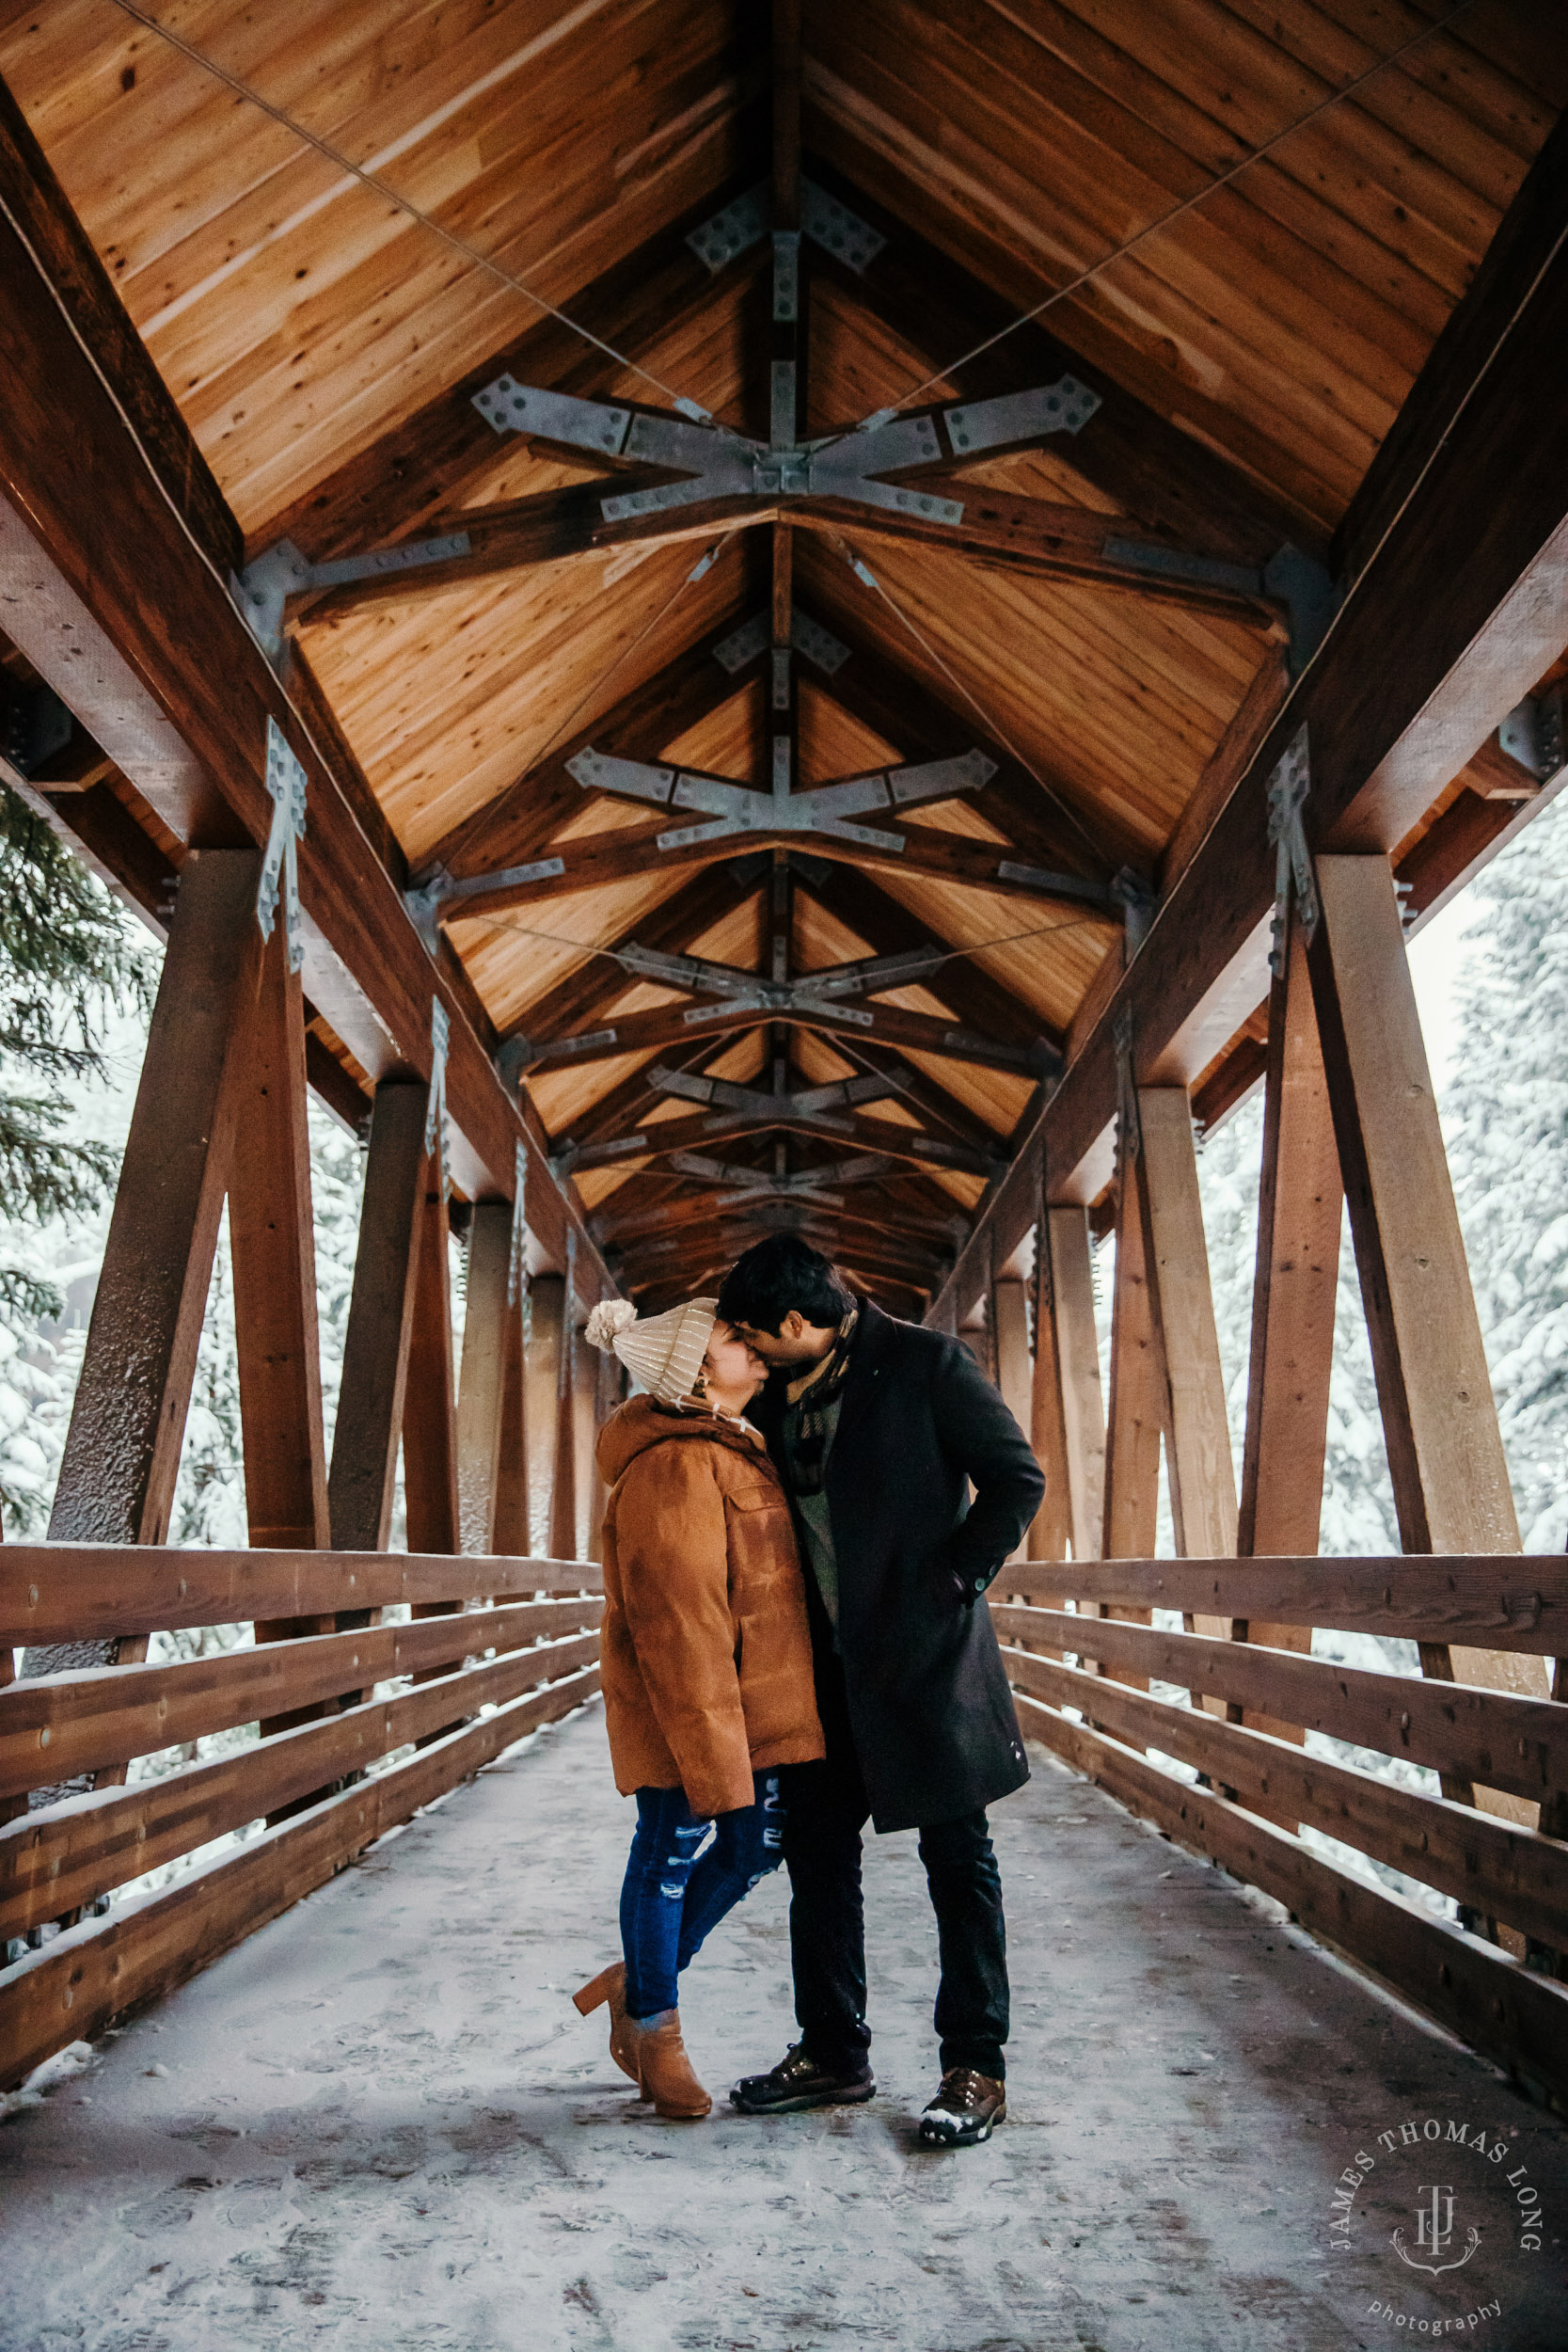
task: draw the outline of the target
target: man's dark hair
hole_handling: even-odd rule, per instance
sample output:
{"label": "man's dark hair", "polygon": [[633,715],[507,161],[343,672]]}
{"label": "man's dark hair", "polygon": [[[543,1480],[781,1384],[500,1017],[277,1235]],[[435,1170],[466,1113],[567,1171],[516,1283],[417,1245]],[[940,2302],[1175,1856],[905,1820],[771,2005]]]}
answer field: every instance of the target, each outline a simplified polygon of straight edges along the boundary
{"label": "man's dark hair", "polygon": [[786,1314],[797,1310],[808,1323],[820,1327],[837,1327],[855,1305],[854,1297],[829,1260],[790,1232],[772,1233],[746,1251],[724,1279],[719,1294],[718,1313],[722,1319],[777,1336]]}

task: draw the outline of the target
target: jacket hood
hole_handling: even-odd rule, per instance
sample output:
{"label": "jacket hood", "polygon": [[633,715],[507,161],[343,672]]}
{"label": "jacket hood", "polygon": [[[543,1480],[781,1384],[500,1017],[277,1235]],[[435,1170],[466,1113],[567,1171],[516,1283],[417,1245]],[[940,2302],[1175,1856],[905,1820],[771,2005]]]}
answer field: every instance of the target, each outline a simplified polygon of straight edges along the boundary
{"label": "jacket hood", "polygon": [[711,1412],[659,1405],[652,1396],[641,1395],[629,1400],[608,1420],[598,1437],[595,1452],[599,1471],[607,1486],[613,1486],[639,1454],[661,1443],[700,1441],[724,1447],[766,1466],[769,1462],[761,1435],[741,1428]]}

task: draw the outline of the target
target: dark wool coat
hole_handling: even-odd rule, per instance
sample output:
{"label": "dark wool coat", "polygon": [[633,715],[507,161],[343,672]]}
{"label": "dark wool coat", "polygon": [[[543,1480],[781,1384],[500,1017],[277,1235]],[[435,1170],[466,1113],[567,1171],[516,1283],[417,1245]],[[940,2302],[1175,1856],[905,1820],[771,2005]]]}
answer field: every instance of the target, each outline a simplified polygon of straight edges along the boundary
{"label": "dark wool coat", "polygon": [[[1021,1540],[1044,1497],[1044,1482],[1028,1442],[1002,1399],[958,1340],[889,1317],[869,1302],[863,1303],[825,1481],[837,1563],[840,1649],[854,1743],[879,1834],[955,1819],[1006,1795],[1029,1778],[1022,1742],[989,1611],[959,1599],[955,1573],[972,1596],[984,1589]],[[751,1411],[781,1466],[785,1380],[776,1375]],[[813,1626],[820,1647],[828,1642],[825,1615],[813,1592]],[[966,1508],[966,1477],[974,1486],[974,1502]]]}

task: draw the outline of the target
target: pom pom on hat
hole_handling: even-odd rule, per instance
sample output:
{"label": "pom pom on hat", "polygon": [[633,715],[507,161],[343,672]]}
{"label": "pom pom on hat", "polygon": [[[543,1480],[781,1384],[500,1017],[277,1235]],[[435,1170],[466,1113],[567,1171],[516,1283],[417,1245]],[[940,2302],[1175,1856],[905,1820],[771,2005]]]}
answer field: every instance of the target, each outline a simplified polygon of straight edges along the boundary
{"label": "pom pom on hat", "polygon": [[614,1352],[642,1386],[660,1402],[673,1405],[689,1393],[705,1356],[717,1314],[717,1298],[697,1298],[655,1316],[640,1320],[629,1301],[602,1301],[589,1316],[583,1335],[597,1348]]}
{"label": "pom pom on hat", "polygon": [[612,1351],[617,1336],[637,1321],[637,1309],[629,1302],[619,1298],[598,1302],[593,1310],[584,1327],[584,1337],[591,1345],[602,1351]]}

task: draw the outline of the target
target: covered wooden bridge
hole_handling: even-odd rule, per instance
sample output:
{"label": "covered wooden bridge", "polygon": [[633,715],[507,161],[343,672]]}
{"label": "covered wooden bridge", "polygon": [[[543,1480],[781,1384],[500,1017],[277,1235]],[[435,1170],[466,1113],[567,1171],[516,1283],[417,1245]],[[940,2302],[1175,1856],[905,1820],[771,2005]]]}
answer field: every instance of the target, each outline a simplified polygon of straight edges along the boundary
{"label": "covered wooden bridge", "polygon": [[[104,2034],[96,2110],[61,2088],[6,2132],[5,2344],[251,2342],[1227,2345],[1384,2341],[1371,2270],[1332,2267],[1320,2224],[1345,2150],[1392,2116],[1472,2111],[1559,2193],[1541,2260],[1496,2289],[1508,2352],[1560,2342],[1540,2282],[1560,2252],[1568,2062],[1568,1566],[1520,1543],[1403,942],[1547,803],[1568,772],[1568,33],[1532,0],[775,0],[772,12],[704,0],[303,0],[284,9],[43,0],[0,10],[0,619],[7,778],[167,942],[162,979],[47,1542],[0,1554],[0,2088]],[[596,1731],[594,1426],[614,1402],[578,1332],[599,1297],[679,1298],[779,1227],[802,1232],[893,1311],[966,1332],[1034,1434],[1049,1501],[992,1603],[1040,1770],[1003,1832],[1023,1999],[1014,2119],[991,2173],[931,2174],[888,2119],[768,2144],[716,2123],[673,2200],[603,2120],[611,2090],[560,1990],[602,1956],[622,1836]],[[1371,1338],[1402,1556],[1317,1557],[1339,1235],[1347,1212]],[[166,1547],[192,1372],[227,1201],[252,1550]],[[1250,1386],[1235,1475],[1193,1139],[1261,1086],[1266,1107]],[[366,1139],[365,1197],[335,1431],[324,1443],[306,1107],[309,1091]],[[714,2065],[771,2059],[788,2021],[780,1912],[764,1890],[713,1967],[735,1995]],[[911,2047],[930,1969],[907,1867],[873,1870],[900,1946],[880,1988]],[[1420,1675],[1314,1658],[1314,1629],[1418,1644]],[[256,1636],[223,1655],[149,1660],[154,1635],[239,1624]],[[1096,1345],[1091,1249],[1116,1232],[1109,1382]],[[1270,2188],[1198,2178],[1215,2133]],[[465,2167],[495,2194],[461,2222],[441,2200]],[[450,1232],[467,1248],[460,1363],[449,1293]],[[1163,1460],[1180,1557],[1153,1558]],[[438,2150],[407,2104],[459,2102]],[[397,1847],[375,1841],[487,1769]],[[401,1454],[408,1549],[388,1549]]]}

